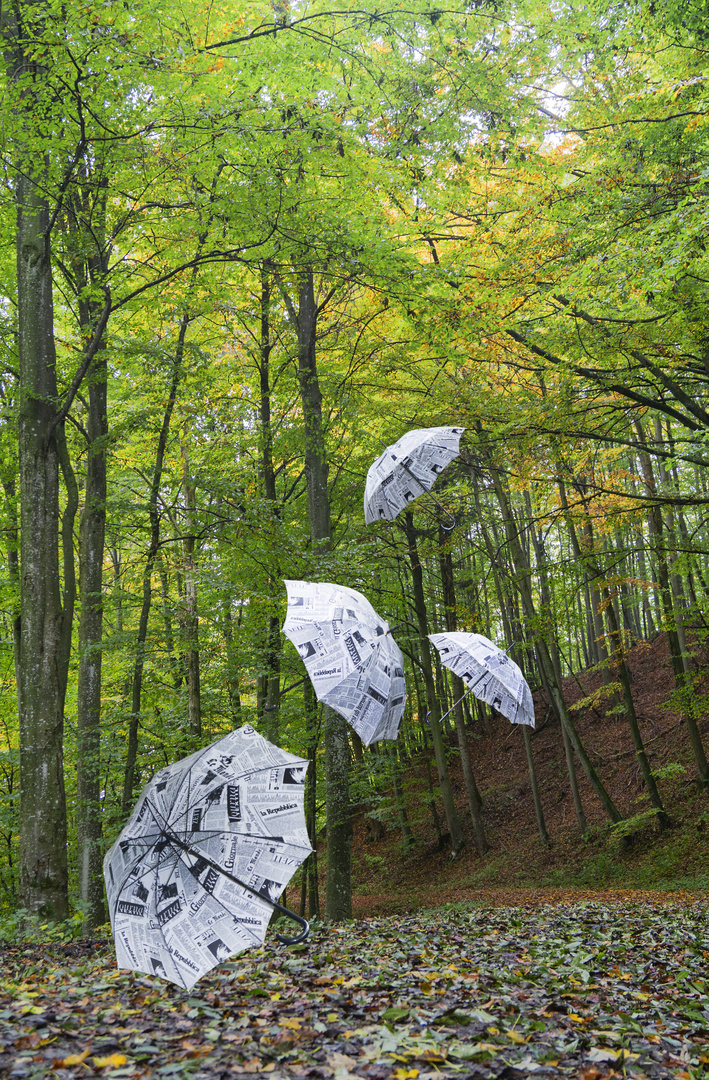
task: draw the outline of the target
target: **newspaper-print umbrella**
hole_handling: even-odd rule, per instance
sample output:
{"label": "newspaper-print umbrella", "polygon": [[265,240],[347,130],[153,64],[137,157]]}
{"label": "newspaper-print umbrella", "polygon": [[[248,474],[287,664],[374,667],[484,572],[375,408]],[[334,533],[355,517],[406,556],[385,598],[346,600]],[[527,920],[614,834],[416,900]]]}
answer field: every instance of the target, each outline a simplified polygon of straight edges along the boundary
{"label": "newspaper-print umbrella", "polygon": [[392,636],[387,623],[379,617],[367,599],[356,590],[334,584],[290,580],[285,582],[288,595],[288,611],[283,631],[296,647],[305,665],[318,699],[332,707],[348,721],[366,745],[381,739],[396,740],[405,705],[406,693],[402,655]]}
{"label": "newspaper-print umbrella", "polygon": [[365,487],[364,502],[365,523],[370,524],[381,519],[394,520],[407,504],[425,492],[429,492],[439,474],[459,453],[460,438],[465,429],[460,427],[435,427],[409,431],[380,455],[369,468]]}
{"label": "newspaper-print umbrella", "polygon": [[438,650],[442,663],[459,676],[468,688],[476,697],[492,706],[513,723],[535,726],[534,707],[530,689],[518,665],[491,641],[483,635],[465,632],[448,632],[428,635]]}
{"label": "newspaper-print umbrella", "polygon": [[104,873],[118,966],[159,976],[189,989],[198,979],[230,956],[263,942],[273,909],[289,916],[305,929],[294,941],[307,936],[308,923],[276,902],[296,869],[311,852],[303,809],[305,773],[309,762],[277,748],[247,724],[183,760],[160,770],[142,791],[130,819],[104,859]]}

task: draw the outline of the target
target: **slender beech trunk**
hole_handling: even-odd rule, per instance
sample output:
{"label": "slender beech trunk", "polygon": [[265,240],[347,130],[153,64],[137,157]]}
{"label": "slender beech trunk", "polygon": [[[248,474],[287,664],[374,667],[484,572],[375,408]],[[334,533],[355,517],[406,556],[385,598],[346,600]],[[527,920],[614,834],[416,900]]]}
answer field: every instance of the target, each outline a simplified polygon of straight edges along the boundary
{"label": "slender beech trunk", "polygon": [[439,851],[444,847],[443,833],[436,803],[436,793],[433,781],[429,748],[429,734],[425,721],[426,711],[425,694],[421,686],[421,682],[417,673],[420,668],[418,656],[412,658],[412,676],[414,683],[417,707],[417,712],[421,734],[421,748],[425,763],[428,795],[428,804]]}
{"label": "slender beech trunk", "polygon": [[[476,480],[474,488],[478,518],[492,568],[499,601],[500,610],[507,639],[511,642],[515,640],[506,607],[502,576],[502,569],[499,551],[500,544],[493,544],[481,512],[481,504]],[[522,725],[532,793],[540,838],[543,844],[548,846],[551,841],[546,825],[538,784],[530,736],[527,725]],[[491,734],[490,724],[486,720],[483,703],[479,703],[480,711],[486,725],[487,734]],[[520,634],[525,639],[527,634]],[[519,664],[522,670],[524,665]]]}
{"label": "slender beech trunk", "polygon": [[[455,705],[453,711],[464,780],[473,830],[474,847],[481,858],[489,850],[480,813],[482,802],[471,765],[462,701],[465,691],[465,686],[460,676],[452,673],[452,688]],[[445,623],[447,632],[455,632],[457,628],[457,608],[452,556],[450,549],[451,534],[439,522],[439,558],[442,586]]]}
{"label": "slender beech trunk", "polygon": [[550,702],[562,725],[566,727],[573,748],[591,784],[612,821],[621,821],[621,815],[597,774],[577,733],[563,695],[545,639],[537,630],[538,620],[532,593],[529,571],[520,548],[506,492],[497,469],[490,464],[490,472],[498,499],[504,522],[506,536],[512,559],[517,569],[516,581],[529,627],[535,632],[535,648],[539,661],[540,675]]}
{"label": "slender beech trunk", "polygon": [[[227,669],[226,680],[232,719],[234,726],[240,726],[242,722],[242,709],[239,674],[233,630],[233,620],[229,596],[223,602],[223,630],[226,648],[226,663]],[[241,621],[241,608],[239,618],[239,626]]]}
{"label": "slender beech trunk", "polygon": [[412,512],[407,511],[404,516],[405,528],[412,579],[414,605],[419,631],[420,658],[428,707],[428,718],[438,772],[439,783],[447,822],[451,838],[451,854],[454,858],[464,846],[464,838],[458,817],[448,770],[438,702],[436,694],[428,635],[429,631],[423,584],[423,574],[419,556]]}
{"label": "slender beech trunk", "polygon": [[143,674],[148,623],[152,599],[152,574],[159,549],[160,535],[160,515],[158,509],[158,497],[170,425],[181,377],[186,335],[190,320],[186,312],[181,320],[174,358],[172,377],[160,431],[148,500],[148,509],[150,525],[150,537],[143,574],[142,602],[136,641],[136,650],[132,676],[131,707],[122,799],[122,814],[125,818],[130,811],[133,800],[136,777]]}
{"label": "slender beech trunk", "polygon": [[185,534],[183,542],[184,574],[184,599],[182,609],[182,634],[187,660],[188,729],[190,736],[199,739],[202,733],[200,666],[199,631],[199,619],[197,601],[195,546],[196,516],[196,485],[190,470],[189,452],[186,443],[187,431],[181,447]]}
{"label": "slender beech trunk", "polygon": [[[108,411],[108,373],[104,338],[102,334],[92,365],[87,374],[88,383],[86,428],[88,444],[83,513],[81,517],[79,543],[80,587],[80,612],[78,638],[79,656],[77,695],[77,792],[76,809],[79,898],[84,917],[84,932],[91,932],[106,921],[103,894],[102,848],[101,760],[100,756],[103,608],[103,573],[106,519]],[[77,259],[74,264],[74,274],[78,295],[79,320],[84,337],[92,337],[101,314],[101,305],[89,298],[89,286],[104,280],[108,267],[108,252],[105,245],[106,185],[100,176],[96,178],[99,194],[92,207],[90,195],[78,193],[71,207],[70,226],[84,239],[90,238],[96,246],[94,254],[86,261]],[[93,213],[95,219],[89,234],[84,221]]]}
{"label": "slender beech trunk", "polygon": [[166,652],[169,667],[172,674],[174,690],[178,691],[183,684],[183,671],[181,662],[175,654],[175,640],[170,607],[171,601],[168,574],[164,561],[159,570],[160,577]]}
{"label": "slender beech trunk", "polygon": [[392,764],[392,776],[395,795],[397,813],[405,850],[409,851],[413,847],[415,842],[408,818],[400,777],[401,766],[398,758],[396,745],[389,743],[388,754]]}
{"label": "slender beech trunk", "polygon": [[[319,724],[317,718],[317,707],[314,690],[309,679],[306,680],[303,686],[303,698],[308,734],[308,754],[309,766],[306,776],[305,808],[307,827],[313,851],[307,861],[304,880],[307,881],[308,905],[308,917],[312,918],[320,915],[320,905],[318,871],[317,834],[317,750],[319,739]],[[303,902],[301,914],[305,914]]]}
{"label": "slender beech trunk", "polygon": [[[261,269],[260,322],[260,341],[258,365],[260,389],[259,409],[261,448],[260,473],[264,497],[270,510],[271,519],[268,523],[269,528],[279,517],[275,470],[273,460],[273,437],[271,415],[271,384],[270,359],[273,346],[270,323],[271,301],[271,267],[267,262]],[[279,711],[281,676],[281,645],[280,620],[276,615],[270,614],[266,631],[265,671],[261,684],[261,709],[267,737],[276,744],[280,744]],[[274,604],[282,588],[280,567],[276,566],[273,572],[269,574],[268,590]]]}
{"label": "slender beech trunk", "polygon": [[[327,555],[331,547],[331,518],[328,478],[329,470],[322,413],[322,396],[317,369],[316,348],[318,307],[316,302],[313,271],[308,268],[299,273],[298,311],[286,293],[284,298],[297,326],[298,342],[298,375],[304,426],[305,442],[304,460],[307,490],[311,543],[315,553]],[[331,708],[324,706],[322,711],[325,752],[327,843],[327,866],[325,918],[331,921],[341,921],[351,918],[351,873],[352,827],[349,782],[350,752],[346,720]]]}
{"label": "slender beech trunk", "polygon": [[103,569],[106,515],[106,442],[108,430],[107,413],[107,367],[105,354],[102,349],[90,377],[88,396],[87,432],[89,440],[84,506],[80,530],[80,589],[81,611],[79,626],[79,662],[77,700],[77,838],[79,881],[79,896],[84,916],[85,930],[91,931],[105,922],[102,868],[102,826],[100,792],[100,740],[103,607]]}
{"label": "slender beech trunk", "polygon": [[[700,780],[703,785],[709,785],[709,768],[696,718],[692,682],[685,665],[686,658],[683,654],[677,629],[668,569],[663,548],[663,523],[659,504],[651,501],[647,510],[647,521],[658,574],[659,594],[669,646],[675,682]],[[646,449],[641,448],[638,454],[645,488],[651,499],[657,496],[656,486],[650,457]],[[641,447],[645,447],[645,434],[639,420],[635,426]]]}
{"label": "slender beech trunk", "polygon": [[614,647],[611,656],[611,661],[615,668],[621,685],[626,716],[631,732],[640,769],[653,806],[657,811],[657,818],[660,829],[666,828],[669,823],[645,750],[638,722],[632,695],[630,674],[625,657],[625,651],[610,591],[606,589],[606,603],[605,612],[609,625],[611,641]]}

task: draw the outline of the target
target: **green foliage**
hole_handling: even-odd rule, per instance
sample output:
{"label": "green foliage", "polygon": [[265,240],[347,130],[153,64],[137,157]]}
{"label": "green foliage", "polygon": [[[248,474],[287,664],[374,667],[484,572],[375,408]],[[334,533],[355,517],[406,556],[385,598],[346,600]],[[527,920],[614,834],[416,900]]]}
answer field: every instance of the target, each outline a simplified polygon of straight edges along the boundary
{"label": "green foliage", "polygon": [[16,908],[0,915],[0,942],[6,945],[35,944],[48,942],[61,944],[73,941],[81,936],[83,928],[83,916],[80,911],[63,922],[43,922],[40,917],[21,908]]}
{"label": "green foliage", "polygon": [[652,775],[657,779],[676,779],[686,774],[687,770],[685,766],[677,762],[668,762],[660,767],[652,770]]}
{"label": "green foliage", "polygon": [[[45,5],[31,45],[42,64],[7,82],[4,108],[8,169],[17,168],[18,147],[47,163],[46,194],[54,214],[55,316],[60,394],[70,409],[66,440],[84,503],[88,374],[70,403],[67,396],[86,345],[85,304],[110,304],[107,541],[103,591],[101,812],[106,845],[120,830],[128,734],[137,719],[137,787],[163,765],[248,720],[298,754],[317,738],[300,688],[281,699],[277,716],[264,710],[269,678],[281,690],[303,675],[299,657],[277,634],[285,609],[284,578],[316,577],[360,588],[393,625],[406,657],[410,704],[401,739],[418,749],[420,661],[411,622],[409,569],[398,524],[363,527],[361,501],[366,472],[374,457],[409,428],[455,422],[467,427],[463,456],[438,482],[435,495],[459,522],[448,542],[455,567],[458,625],[518,647],[530,682],[539,685],[534,645],[553,642],[564,674],[581,672],[575,715],[596,709],[617,716],[620,746],[623,711],[605,619],[614,601],[638,638],[673,624],[659,597],[658,572],[663,560],[681,585],[677,610],[690,628],[707,618],[705,329],[707,142],[704,40],[698,5],[523,4],[435,11],[417,0],[405,9],[292,12],[293,26],[273,27],[273,9],[243,3],[207,13],[198,7]],[[18,507],[16,297],[11,177],[0,205],[5,258],[0,265],[0,689],[0,905],[16,904],[18,752],[13,643],[20,577],[13,561]],[[316,340],[335,540],[326,556],[313,550],[309,529],[298,374],[297,296],[304,267],[314,274],[319,307]],[[404,763],[368,751],[352,782],[352,799],[374,819],[395,824],[401,803],[392,786]],[[438,510],[424,497],[414,507],[432,628],[443,627]],[[67,698],[65,751],[72,879],[74,883],[77,645],[74,640]],[[527,562],[516,566],[491,481],[491,466],[502,471]],[[189,655],[199,653],[201,701],[199,734],[191,717]],[[156,458],[173,379],[177,393],[158,476]],[[604,854],[588,865],[589,882],[612,879],[613,862]],[[653,818],[632,813],[612,834],[621,841]],[[657,779],[675,781],[685,766],[671,762],[652,769]],[[420,790],[409,818],[414,829],[430,812]],[[144,679],[137,717],[131,699],[137,659]],[[153,518],[159,522],[158,553],[146,579]],[[529,579],[535,614],[520,611],[520,588]],[[39,107],[20,125],[18,113],[31,90]],[[150,600],[144,646],[137,639],[146,590]],[[585,682],[610,669],[611,683],[589,690]],[[494,880],[496,858],[485,863],[475,880]],[[448,675],[436,673],[440,701],[449,697]],[[322,749],[314,757],[322,801]]]}

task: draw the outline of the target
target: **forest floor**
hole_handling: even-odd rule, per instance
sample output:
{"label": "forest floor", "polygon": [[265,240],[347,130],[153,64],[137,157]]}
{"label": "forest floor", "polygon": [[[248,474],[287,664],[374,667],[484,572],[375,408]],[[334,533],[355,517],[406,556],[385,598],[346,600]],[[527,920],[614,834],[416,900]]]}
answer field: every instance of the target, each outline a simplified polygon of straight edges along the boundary
{"label": "forest floor", "polygon": [[286,949],[272,940],[211,971],[189,992],[158,979],[116,969],[114,952],[106,934],[93,942],[26,944],[3,948],[0,957],[0,1076],[21,1080],[154,1077],[223,1080],[265,1074],[273,1080],[522,1080],[526,1077],[604,1080],[627,1076],[636,1080],[705,1080],[709,1075],[708,939],[709,907],[704,900],[658,896],[492,907],[468,902],[407,915],[315,926],[307,943]]}
{"label": "forest floor", "polygon": [[[578,777],[590,831],[581,840],[568,790],[560,733],[540,695],[536,700],[538,727],[532,737],[551,848],[539,840],[520,730],[498,720],[489,733],[472,731],[470,741],[491,851],[480,860],[469,843],[455,861],[438,841],[422,792],[426,790],[425,762],[411,761],[404,776],[408,815],[417,844],[407,853],[383,803],[375,819],[360,813],[354,833],[354,921],[333,926],[315,921],[308,942],[287,949],[273,939],[219,966],[188,992],[156,978],[116,969],[114,947],[107,927],[92,940],[73,940],[44,926],[0,946],[0,1076],[21,1080],[146,1077],[227,1080],[264,1074],[272,1080],[515,1080],[572,1077],[578,1080],[709,1080],[709,801],[697,786],[680,715],[670,701],[672,680],[665,640],[634,650],[631,659],[638,713],[653,768],[675,765],[660,783],[672,824],[661,834],[652,820],[637,819],[629,833],[609,826],[583,775]],[[648,810],[627,727],[599,698],[576,713],[580,732],[609,791],[626,818],[643,815]],[[566,684],[569,700],[589,699],[598,691],[597,679],[583,676]],[[465,817],[465,797],[454,753],[451,768],[462,821]]]}

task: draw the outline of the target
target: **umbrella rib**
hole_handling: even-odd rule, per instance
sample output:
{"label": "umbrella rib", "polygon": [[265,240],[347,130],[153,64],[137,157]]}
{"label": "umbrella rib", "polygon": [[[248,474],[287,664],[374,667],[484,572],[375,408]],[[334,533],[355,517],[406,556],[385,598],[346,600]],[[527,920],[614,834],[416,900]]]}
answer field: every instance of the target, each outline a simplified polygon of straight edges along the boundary
{"label": "umbrella rib", "polygon": [[[205,892],[207,892],[211,899],[222,908],[233,918],[238,918],[221,900],[212,893],[210,893],[202,886]],[[238,920],[241,926],[247,934],[250,934],[256,943],[260,943],[261,939],[256,934],[253,930]],[[191,872],[191,868],[187,862],[180,853],[179,848],[175,856],[177,862],[181,862]],[[249,890],[249,886],[243,886],[249,891],[253,892],[253,894],[266,903],[270,902],[259,894],[254,892],[253,890]],[[205,860],[213,869],[218,869],[217,864],[213,864],[210,860]],[[224,871],[219,871],[225,874],[228,878],[233,877]],[[189,849],[185,848],[189,854]],[[238,881],[238,879],[233,878],[233,880]],[[243,883],[237,882],[241,885]]]}
{"label": "umbrella rib", "polygon": [[[158,917],[159,932],[168,954],[172,957],[172,953],[169,946],[162,926]],[[155,910],[157,915],[158,903],[158,888],[159,880],[157,872],[155,875],[154,894]],[[173,965],[183,983],[184,989],[187,986],[186,981],[181,974],[177,965],[173,958]],[[175,855],[175,868],[180,859]],[[165,858],[164,862],[168,861]]]}
{"label": "umbrella rib", "polygon": [[[153,848],[157,840],[153,840],[139,856],[131,862],[130,868],[126,872],[116,892],[116,897],[113,905],[112,914],[115,919],[118,903],[122,893],[127,883],[132,875],[133,870],[137,864],[149,851],[152,846]],[[163,831],[160,824],[155,817],[154,808],[150,801],[146,795],[146,804],[147,808],[151,813],[158,828],[160,830],[156,838],[158,841]],[[130,843],[135,844],[144,842],[146,836],[139,836],[141,837],[130,838]],[[140,881],[144,874],[135,877],[136,881]],[[153,834],[146,834],[151,837]]]}
{"label": "umbrella rib", "polygon": [[[307,765],[308,763],[306,759],[297,758],[282,766],[275,765],[270,765],[246,771],[234,776],[232,780],[237,781],[263,772],[267,772],[274,768],[286,767],[300,765]],[[194,804],[189,801],[190,795],[188,787],[188,801],[183,812],[175,819],[167,819],[171,827],[175,826],[193,810],[202,796],[196,797]],[[182,784],[175,796],[175,800],[182,788]],[[230,783],[226,779],[224,783]]]}
{"label": "umbrella rib", "polygon": [[[245,833],[239,832],[235,830],[231,831],[225,830],[214,830],[212,831],[200,830],[200,835],[193,840],[194,845],[205,842],[218,836],[239,837],[261,840],[268,842],[276,842],[280,840],[289,847],[311,853],[313,849],[309,846],[302,845],[287,841],[283,837],[279,837],[267,834]],[[189,835],[189,831],[185,831],[185,836]]]}
{"label": "umbrella rib", "polygon": [[[224,869],[203,854],[198,853],[198,857],[202,859],[206,864],[229,880],[256,896],[275,910],[295,921],[308,926],[302,918],[268,897],[264,896],[251,886]],[[166,823],[164,833],[167,839],[187,853],[192,854],[190,847],[171,831],[170,826]]]}

